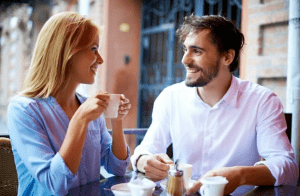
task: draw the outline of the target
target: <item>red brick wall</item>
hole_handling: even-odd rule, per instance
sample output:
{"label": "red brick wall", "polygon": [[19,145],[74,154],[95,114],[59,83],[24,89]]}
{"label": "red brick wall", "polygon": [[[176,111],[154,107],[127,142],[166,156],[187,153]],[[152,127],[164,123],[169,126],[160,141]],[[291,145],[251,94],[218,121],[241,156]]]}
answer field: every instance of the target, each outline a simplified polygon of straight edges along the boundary
{"label": "red brick wall", "polygon": [[285,108],[286,92],[287,60],[288,34],[288,0],[248,0],[246,4],[243,4],[243,12],[246,13],[247,17],[242,18],[242,23],[247,23],[247,27],[244,28],[244,33],[246,33],[246,39],[244,61],[242,61],[243,79],[249,80],[255,83],[258,83],[270,89],[278,95]]}

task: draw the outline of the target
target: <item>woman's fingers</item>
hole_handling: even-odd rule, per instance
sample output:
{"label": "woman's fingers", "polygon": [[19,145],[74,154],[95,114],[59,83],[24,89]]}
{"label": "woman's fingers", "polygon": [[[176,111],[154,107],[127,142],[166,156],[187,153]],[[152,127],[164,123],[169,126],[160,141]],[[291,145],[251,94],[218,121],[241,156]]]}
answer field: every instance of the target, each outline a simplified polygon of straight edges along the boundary
{"label": "woman's fingers", "polygon": [[100,106],[104,106],[102,107],[107,108],[108,104],[108,101],[106,100],[96,99],[96,104]]}
{"label": "woman's fingers", "polygon": [[123,113],[124,114],[130,110],[131,106],[129,99],[128,99],[122,94],[121,93],[121,97],[119,109],[119,113]]}
{"label": "woman's fingers", "polygon": [[107,93],[103,93],[102,91],[98,91],[94,96],[95,96],[95,98],[108,101],[110,99],[110,95]]}

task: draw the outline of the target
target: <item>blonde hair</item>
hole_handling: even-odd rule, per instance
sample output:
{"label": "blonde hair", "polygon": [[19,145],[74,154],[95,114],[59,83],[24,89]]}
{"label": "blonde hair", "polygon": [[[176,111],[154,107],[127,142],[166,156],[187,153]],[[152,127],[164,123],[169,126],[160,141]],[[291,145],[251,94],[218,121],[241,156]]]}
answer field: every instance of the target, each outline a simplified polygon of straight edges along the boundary
{"label": "blonde hair", "polygon": [[101,31],[91,20],[75,12],[63,12],[53,16],[45,23],[38,36],[28,74],[24,82],[22,91],[19,94],[23,96],[32,97],[46,98],[51,95],[56,95],[58,91],[63,89],[69,81],[69,72],[71,68],[68,64],[68,60],[78,51],[87,47],[91,44],[93,40]]}

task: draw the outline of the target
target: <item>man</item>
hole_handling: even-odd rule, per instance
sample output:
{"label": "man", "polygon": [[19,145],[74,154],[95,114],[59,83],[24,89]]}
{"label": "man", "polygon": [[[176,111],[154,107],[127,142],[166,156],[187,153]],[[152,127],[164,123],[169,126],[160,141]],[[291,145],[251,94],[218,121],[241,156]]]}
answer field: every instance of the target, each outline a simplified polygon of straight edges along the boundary
{"label": "man", "polygon": [[[183,163],[188,163],[193,165],[192,179],[198,180],[192,187],[187,190],[188,195],[199,190],[201,186],[200,179],[209,176],[225,176],[229,182],[225,188],[225,194],[234,193],[243,193],[246,187],[241,185],[268,185],[295,184],[298,178],[298,169],[293,150],[285,132],[286,124],[282,105],[278,97],[268,89],[248,81],[243,81],[231,75],[238,67],[239,54],[244,42],[244,36],[231,21],[221,16],[207,16],[199,17],[192,15],[186,18],[181,28],[176,31],[183,44],[184,55],[182,61],[187,71],[185,81],[166,88],[158,97],[155,102],[152,117],[152,123],[143,141],[136,149],[131,159],[134,168],[142,172],[151,179],[155,181],[164,179],[167,175],[171,161],[165,153],[168,146],[173,143],[174,160],[178,159]],[[260,161],[262,156],[265,161]]]}

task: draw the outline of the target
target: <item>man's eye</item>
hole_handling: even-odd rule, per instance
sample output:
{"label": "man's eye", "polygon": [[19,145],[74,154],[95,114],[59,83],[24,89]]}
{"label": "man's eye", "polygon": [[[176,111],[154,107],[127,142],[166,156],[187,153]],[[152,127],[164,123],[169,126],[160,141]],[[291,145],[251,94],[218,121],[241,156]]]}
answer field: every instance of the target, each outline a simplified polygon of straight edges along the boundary
{"label": "man's eye", "polygon": [[199,54],[203,53],[199,50],[194,50],[194,53]]}

